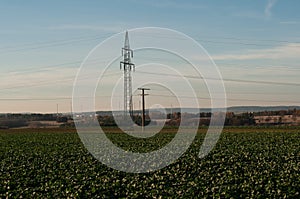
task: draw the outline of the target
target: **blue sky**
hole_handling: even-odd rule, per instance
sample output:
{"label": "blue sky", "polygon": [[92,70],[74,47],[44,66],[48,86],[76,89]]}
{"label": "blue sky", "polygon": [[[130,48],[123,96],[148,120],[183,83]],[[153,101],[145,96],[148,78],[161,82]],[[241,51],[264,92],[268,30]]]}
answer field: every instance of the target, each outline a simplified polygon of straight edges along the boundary
{"label": "blue sky", "polygon": [[148,1],[144,0],[114,1],[85,1],[81,0],[57,1],[13,1],[0,1],[0,75],[2,80],[0,85],[1,99],[0,112],[56,112],[56,104],[60,104],[60,111],[69,111],[73,82],[78,68],[83,60],[94,47],[109,36],[127,29],[150,26],[170,28],[184,33],[193,38],[205,48],[218,66],[224,79],[238,79],[256,81],[284,82],[280,85],[225,82],[229,106],[240,105],[300,105],[299,82],[300,69],[299,65],[300,45],[300,16],[299,12],[300,2],[289,0],[252,0],[242,1],[238,0],[202,1]]}

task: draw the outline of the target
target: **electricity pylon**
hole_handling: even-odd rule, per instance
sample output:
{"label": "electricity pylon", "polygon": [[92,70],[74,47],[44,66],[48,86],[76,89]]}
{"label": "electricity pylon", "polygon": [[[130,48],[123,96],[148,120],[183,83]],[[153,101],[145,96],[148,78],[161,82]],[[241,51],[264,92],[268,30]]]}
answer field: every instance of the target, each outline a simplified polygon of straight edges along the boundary
{"label": "electricity pylon", "polygon": [[132,56],[133,58],[133,52],[130,48],[129,42],[128,31],[126,31],[125,37],[125,41],[124,46],[122,49],[122,50],[123,61],[120,62],[120,70],[123,70],[124,72],[124,116],[130,115],[131,116],[133,115],[133,111],[132,92],[132,79],[131,72],[135,70],[135,66],[131,61]]}

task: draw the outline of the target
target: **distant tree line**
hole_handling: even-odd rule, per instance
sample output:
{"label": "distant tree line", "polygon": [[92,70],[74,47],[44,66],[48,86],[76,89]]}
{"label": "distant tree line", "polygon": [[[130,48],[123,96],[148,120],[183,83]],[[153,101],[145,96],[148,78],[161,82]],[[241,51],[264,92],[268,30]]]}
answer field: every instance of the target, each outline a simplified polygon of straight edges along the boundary
{"label": "distant tree line", "polygon": [[[27,126],[30,122],[37,121],[55,121],[61,123],[61,127],[76,127],[71,116],[64,116],[61,114],[41,114],[36,113],[32,114],[4,114],[0,115],[0,129],[7,128],[14,128],[18,127]],[[226,126],[236,126],[259,125],[256,122],[255,117],[260,116],[269,116],[270,120],[275,117],[271,116],[279,116],[291,115],[295,120],[297,116],[300,116],[300,110],[292,109],[291,110],[269,111],[253,112],[237,113],[231,112],[227,112],[224,124]],[[188,125],[196,122],[199,123],[199,126],[210,126],[210,120],[212,116],[212,112],[191,113],[187,113],[173,112],[162,116],[159,114],[153,118],[159,119],[159,117],[164,118],[166,118],[165,125],[168,126],[179,126],[181,123],[181,117],[184,117],[186,120],[184,125]],[[117,126],[114,117],[112,113],[108,113],[108,115],[98,115],[95,117],[94,122],[98,122],[101,126]],[[131,118],[133,122],[141,127],[142,120],[141,115],[136,114]],[[146,118],[145,125],[148,125],[151,121],[151,117],[147,113]],[[276,124],[283,124],[280,117],[277,120]],[[155,119],[153,119],[152,124],[155,124]],[[86,122],[83,119],[82,122]],[[87,122],[92,120],[88,120]]]}
{"label": "distant tree line", "polygon": [[272,116],[276,115],[280,116],[289,115],[300,116],[300,110],[294,109],[289,109],[291,110],[287,110],[273,111],[269,111],[255,112],[253,113],[255,117],[256,116]]}
{"label": "distant tree line", "polygon": [[[286,110],[281,111],[273,111],[253,112],[237,113],[231,112],[227,112],[224,123],[225,126],[246,126],[257,125],[256,123],[255,116],[263,116],[286,115],[300,115],[300,110]],[[212,115],[212,112],[202,112],[197,114],[189,113],[185,113],[175,112],[171,114],[171,113],[166,114],[166,119],[165,126],[178,126],[182,123],[181,118],[183,114],[186,120],[184,125],[188,125],[199,121],[199,126],[209,126]],[[104,116],[97,116],[98,121],[101,126],[117,126],[113,116],[111,115]],[[133,115],[132,119],[136,125],[141,125],[141,115]],[[151,119],[148,114],[146,117],[146,125],[150,123]],[[153,125],[155,121],[152,121]]]}
{"label": "distant tree line", "polygon": [[10,114],[4,114],[0,115],[0,129],[15,128],[21,127],[32,126],[32,125],[29,124],[34,124],[33,126],[44,126],[40,124],[37,122],[42,121],[56,121],[56,122],[64,124],[73,119],[72,118],[71,116],[64,116],[61,114],[38,114],[40,113],[26,114],[12,113]]}
{"label": "distant tree line", "polygon": [[[109,116],[98,116],[97,119],[101,127],[102,126],[117,126],[117,122],[116,124],[114,117],[111,115],[107,115]],[[139,115],[133,115],[131,119],[132,119],[134,123],[140,126],[142,125],[142,117]],[[145,118],[145,125],[148,125],[151,121],[150,117],[148,116],[150,115],[146,115]]]}
{"label": "distant tree line", "polygon": [[56,121],[57,117],[57,114],[41,114],[37,113],[27,114],[21,114],[15,113],[17,114],[4,114],[0,116],[0,119],[15,120],[20,119],[30,121]]}
{"label": "distant tree line", "polygon": [[27,121],[23,119],[1,119],[0,122],[0,129],[3,129],[14,128],[26,126],[28,125],[28,121]]}
{"label": "distant tree line", "polygon": [[253,125],[257,124],[255,122],[254,115],[253,113],[249,113],[249,112],[239,114],[235,114],[232,112],[226,114],[225,124],[223,125],[228,126],[240,126]]}

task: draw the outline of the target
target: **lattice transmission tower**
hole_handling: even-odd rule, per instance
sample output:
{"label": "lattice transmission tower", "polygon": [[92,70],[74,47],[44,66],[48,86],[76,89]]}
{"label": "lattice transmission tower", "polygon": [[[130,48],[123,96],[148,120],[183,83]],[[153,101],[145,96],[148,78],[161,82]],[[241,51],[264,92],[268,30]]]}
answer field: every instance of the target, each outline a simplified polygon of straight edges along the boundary
{"label": "lattice transmission tower", "polygon": [[123,62],[122,60],[120,63],[120,70],[123,70],[124,72],[124,116],[128,116],[128,115],[132,116],[133,115],[133,111],[132,92],[132,79],[131,72],[135,70],[135,66],[131,61],[132,56],[133,58],[133,51],[130,49],[128,32],[127,30],[125,36],[125,41],[124,46],[122,49]]}

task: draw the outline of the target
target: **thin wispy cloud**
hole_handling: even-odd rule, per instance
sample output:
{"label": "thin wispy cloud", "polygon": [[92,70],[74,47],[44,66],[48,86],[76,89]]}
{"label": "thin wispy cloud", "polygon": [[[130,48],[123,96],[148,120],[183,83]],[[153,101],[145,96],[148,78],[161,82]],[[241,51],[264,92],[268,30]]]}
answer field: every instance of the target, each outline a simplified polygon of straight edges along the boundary
{"label": "thin wispy cloud", "polygon": [[233,15],[232,16],[237,17],[241,18],[240,17],[244,18],[255,19],[260,20],[264,18],[264,16],[261,12],[250,10],[246,10],[248,11],[239,11],[231,14]]}
{"label": "thin wispy cloud", "polygon": [[160,8],[167,8],[182,9],[191,10],[207,8],[207,6],[202,4],[189,3],[190,2],[184,1],[186,2],[181,1],[177,2],[178,1],[163,0],[145,1],[140,1],[134,0],[134,2],[138,3],[142,3],[149,6]]}
{"label": "thin wispy cloud", "polygon": [[3,82],[1,85],[0,89],[6,90],[10,90],[10,88],[16,89],[18,88],[27,90],[28,88],[25,86],[39,86],[43,85],[45,86],[49,85],[50,87],[53,82],[60,82],[60,86],[65,85],[72,86],[74,79],[75,75],[76,77],[77,68],[54,68],[56,69],[45,71],[38,71],[29,73],[10,73],[3,77],[2,76]]}
{"label": "thin wispy cloud", "polygon": [[280,46],[277,46],[273,48],[261,49],[253,50],[249,50],[243,53],[239,52],[230,54],[215,55],[211,57],[215,60],[249,60],[270,59],[299,59],[300,49],[299,43],[291,43],[289,44],[284,45]]}
{"label": "thin wispy cloud", "polygon": [[77,30],[94,31],[101,31],[108,32],[117,33],[126,29],[124,25],[119,25],[121,24],[115,25],[98,25],[78,24],[63,24],[61,25],[48,27],[47,29],[52,30]]}
{"label": "thin wispy cloud", "polygon": [[282,21],[278,23],[283,24],[288,24],[286,25],[292,24],[290,25],[296,24],[300,24],[300,21]]}
{"label": "thin wispy cloud", "polygon": [[272,15],[272,9],[275,4],[277,0],[268,0],[267,3],[267,4],[264,11],[265,17],[266,19],[270,19]]}

